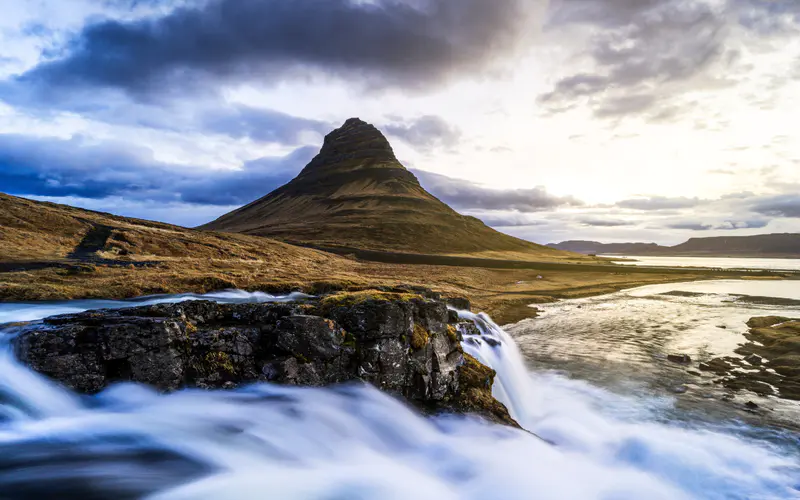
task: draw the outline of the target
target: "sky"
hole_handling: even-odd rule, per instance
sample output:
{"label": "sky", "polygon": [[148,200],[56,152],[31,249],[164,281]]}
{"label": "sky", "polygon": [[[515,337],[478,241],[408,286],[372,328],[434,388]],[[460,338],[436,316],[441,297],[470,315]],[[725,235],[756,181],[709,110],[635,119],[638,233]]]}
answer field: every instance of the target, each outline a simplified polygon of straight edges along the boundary
{"label": "sky", "polygon": [[199,225],[262,196],[291,179],[317,153],[325,134],[353,116],[373,123],[387,135],[402,163],[416,174],[425,188],[453,207],[507,233],[541,243],[580,239],[609,242],[640,241],[676,244],[693,237],[800,232],[800,0],[69,0],[4,0],[0,26],[0,192],[188,226]]}

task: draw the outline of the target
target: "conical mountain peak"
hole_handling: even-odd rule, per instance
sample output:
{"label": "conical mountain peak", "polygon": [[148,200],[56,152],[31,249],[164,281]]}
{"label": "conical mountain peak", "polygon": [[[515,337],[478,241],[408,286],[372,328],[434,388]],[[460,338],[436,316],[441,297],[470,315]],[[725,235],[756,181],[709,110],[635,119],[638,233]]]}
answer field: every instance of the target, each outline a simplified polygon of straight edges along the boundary
{"label": "conical mountain peak", "polygon": [[337,173],[379,168],[405,169],[398,161],[389,142],[383,134],[374,126],[357,118],[350,118],[342,126],[334,130],[326,136],[319,154],[304,168],[299,177],[326,175]]}
{"label": "conical mountain peak", "polygon": [[398,161],[388,140],[376,127],[357,118],[352,118],[327,135],[319,153],[295,179],[265,196],[208,224],[202,228],[267,236],[307,244],[399,252],[453,254],[473,252],[500,251],[546,253],[559,252],[494,231],[475,218],[460,215],[425,190],[414,175]]}
{"label": "conical mountain peak", "polygon": [[349,118],[340,128],[336,129],[327,135],[320,153],[336,155],[353,154],[364,156],[367,152],[369,157],[385,158],[391,160],[396,160],[390,143],[384,135],[374,126],[357,118]]}

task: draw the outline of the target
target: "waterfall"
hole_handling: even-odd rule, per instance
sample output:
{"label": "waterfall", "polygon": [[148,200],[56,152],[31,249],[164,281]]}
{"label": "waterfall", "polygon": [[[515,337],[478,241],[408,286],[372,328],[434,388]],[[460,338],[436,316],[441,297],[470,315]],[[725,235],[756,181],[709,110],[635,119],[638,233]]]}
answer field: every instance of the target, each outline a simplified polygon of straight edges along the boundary
{"label": "waterfall", "polygon": [[[548,442],[521,431],[458,416],[422,417],[401,402],[369,386],[355,384],[329,388],[306,388],[258,384],[232,391],[186,390],[164,395],[137,384],[121,383],[91,397],[75,395],[18,364],[7,345],[13,329],[0,334],[0,465],[0,497],[13,500],[27,498],[146,498],[156,500],[283,498],[288,499],[642,499],[780,499],[800,497],[800,469],[791,449],[739,436],[735,428],[709,428],[653,418],[670,401],[621,396],[560,375],[530,371],[511,337],[485,315],[460,312],[462,319],[473,321],[480,333],[464,336],[463,349],[497,371],[495,394],[523,426]],[[18,306],[3,304],[4,322],[50,314],[54,304]],[[87,309],[97,306],[89,301],[54,305],[62,308]],[[216,300],[264,300],[235,293]],[[617,407],[637,409],[622,416],[612,410]],[[146,299],[175,301],[175,296]]]}

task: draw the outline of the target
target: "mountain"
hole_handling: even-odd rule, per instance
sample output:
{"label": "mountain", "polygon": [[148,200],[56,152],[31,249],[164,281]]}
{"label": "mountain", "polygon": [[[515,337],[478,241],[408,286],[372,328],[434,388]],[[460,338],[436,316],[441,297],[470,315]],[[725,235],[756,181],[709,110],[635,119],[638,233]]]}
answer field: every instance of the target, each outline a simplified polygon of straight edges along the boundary
{"label": "mountain", "polygon": [[565,241],[566,242],[548,244],[548,246],[561,250],[586,254],[621,254],[638,255],[656,252],[664,248],[654,243],[612,243],[606,244],[594,241],[575,240]]}
{"label": "mountain", "polygon": [[732,237],[730,236],[701,238],[692,238],[681,244],[674,246],[661,246],[654,243],[615,243],[607,244],[591,241],[567,241],[556,244],[549,244],[550,247],[562,250],[590,254],[662,255],[667,256],[724,256],[747,257],[781,257],[800,258],[800,234],[787,233]]}
{"label": "mountain", "polygon": [[461,215],[426,191],[415,176],[398,161],[388,141],[377,128],[353,117],[327,136],[319,153],[296,178],[262,198],[223,216],[199,229],[251,234],[322,247],[342,247],[392,252],[427,254],[464,254],[503,255],[523,260],[531,258],[554,259],[575,259],[576,255],[528,242],[493,230],[476,218]]}
{"label": "mountain", "polygon": [[800,256],[800,234],[783,233],[785,234],[771,234],[750,236],[730,237],[693,238],[682,244],[669,248],[669,252],[680,253],[684,254],[689,253],[700,255],[707,254],[743,255],[762,256]]}

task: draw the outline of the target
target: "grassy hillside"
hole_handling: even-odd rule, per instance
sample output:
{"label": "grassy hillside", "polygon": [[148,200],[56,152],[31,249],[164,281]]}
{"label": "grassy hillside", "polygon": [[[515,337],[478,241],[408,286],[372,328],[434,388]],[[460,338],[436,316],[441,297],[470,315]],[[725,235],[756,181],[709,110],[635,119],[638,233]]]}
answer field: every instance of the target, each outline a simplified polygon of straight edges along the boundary
{"label": "grassy hillside", "polygon": [[336,257],[321,252],[297,247],[273,240],[242,235],[201,231],[155,222],[117,216],[105,213],[95,212],[64,205],[29,200],[0,193],[0,262],[71,261],[122,264],[175,259],[215,259],[284,262],[327,261]]}
{"label": "grassy hillside", "polygon": [[604,270],[597,266],[575,265],[553,269],[552,265],[531,263],[524,269],[485,268],[473,263],[461,266],[370,262],[294,246],[260,237],[193,230],[170,225],[121,217],[0,194],[0,300],[51,300],[81,298],[124,298],[161,293],[204,292],[228,288],[282,292],[298,289],[312,293],[336,289],[363,289],[379,287],[418,286],[432,288],[447,295],[469,297],[478,309],[490,311],[500,321],[513,321],[536,313],[526,304],[608,292],[636,285],[698,278],[698,273],[646,273],[627,268]]}

